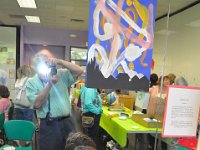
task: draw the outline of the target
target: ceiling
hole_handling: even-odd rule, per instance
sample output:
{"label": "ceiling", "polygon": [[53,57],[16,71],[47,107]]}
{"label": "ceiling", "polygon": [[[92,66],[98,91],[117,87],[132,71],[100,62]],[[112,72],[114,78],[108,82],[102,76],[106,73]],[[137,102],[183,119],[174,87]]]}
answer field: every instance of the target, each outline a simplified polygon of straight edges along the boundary
{"label": "ceiling", "polygon": [[[13,25],[23,25],[40,26],[54,28],[65,29],[76,30],[87,31],[88,27],[89,9],[89,0],[34,0],[36,1],[37,9],[34,9],[20,8],[17,2],[17,0],[0,0],[0,24]],[[171,0],[171,12],[174,12],[198,0]],[[156,18],[157,18],[167,13],[168,5],[168,0],[157,0],[158,2]],[[23,15],[37,16],[41,17],[40,18],[41,22],[40,24],[34,23],[28,23]]]}
{"label": "ceiling", "polygon": [[0,36],[0,48],[5,47],[9,47],[7,48],[14,50],[12,49],[16,49],[16,28],[4,27],[2,28],[0,28],[0,35],[4,35],[2,36]]}

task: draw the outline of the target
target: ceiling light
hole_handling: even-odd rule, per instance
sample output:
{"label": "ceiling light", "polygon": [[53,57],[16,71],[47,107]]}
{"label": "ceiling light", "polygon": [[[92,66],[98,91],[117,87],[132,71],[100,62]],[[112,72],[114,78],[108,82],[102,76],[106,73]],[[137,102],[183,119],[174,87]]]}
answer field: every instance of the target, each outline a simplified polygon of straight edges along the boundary
{"label": "ceiling light", "polygon": [[40,18],[37,16],[25,16],[28,22],[39,23],[40,23]]}
{"label": "ceiling light", "polygon": [[69,36],[72,38],[76,38],[78,36],[75,34],[70,34]]}
{"label": "ceiling light", "polygon": [[17,0],[18,3],[20,7],[25,8],[37,8],[36,5],[35,0]]}

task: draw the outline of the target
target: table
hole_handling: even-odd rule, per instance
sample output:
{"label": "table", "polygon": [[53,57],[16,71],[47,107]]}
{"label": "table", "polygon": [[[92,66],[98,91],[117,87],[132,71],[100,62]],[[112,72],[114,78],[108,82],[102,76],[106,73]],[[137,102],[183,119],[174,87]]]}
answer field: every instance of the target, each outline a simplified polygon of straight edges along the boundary
{"label": "table", "polygon": [[[122,120],[117,117],[114,117],[110,119],[108,113],[114,111],[109,111],[107,106],[103,106],[103,111],[100,122],[100,127],[101,127],[122,147],[125,147],[127,144],[127,136],[128,134],[145,133],[156,133],[156,128],[147,128],[135,122],[130,118],[125,120]],[[131,114],[135,113],[134,112],[126,108],[125,109],[125,113]],[[158,130],[158,133],[161,133],[162,129],[160,127]],[[120,111],[116,111],[119,112],[120,114]]]}

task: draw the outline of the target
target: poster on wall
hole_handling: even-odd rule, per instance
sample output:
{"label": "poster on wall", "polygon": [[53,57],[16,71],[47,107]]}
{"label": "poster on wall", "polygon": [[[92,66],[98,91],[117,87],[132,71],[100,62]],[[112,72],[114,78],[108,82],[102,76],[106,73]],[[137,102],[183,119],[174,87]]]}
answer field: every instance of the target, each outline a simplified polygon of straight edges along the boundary
{"label": "poster on wall", "polygon": [[17,28],[15,27],[4,26],[0,26],[0,35],[3,35],[1,36],[0,37],[0,85],[4,85],[7,86],[10,92],[10,98],[13,99],[15,98],[15,90],[14,86],[16,78],[16,62],[17,56],[16,58],[17,48]]}
{"label": "poster on wall", "polygon": [[175,86],[170,86],[168,90],[166,104],[164,119],[163,124],[163,129],[162,136],[165,137],[195,137],[197,132],[198,117],[200,105],[200,88],[193,87]]}
{"label": "poster on wall", "polygon": [[134,0],[136,1],[128,0],[96,0],[90,2],[89,36],[88,49],[87,69],[86,86],[90,87],[112,89],[121,89],[141,91],[148,91],[149,85],[149,79],[151,66],[152,54],[152,50],[154,38],[154,27],[156,11],[157,0]]}

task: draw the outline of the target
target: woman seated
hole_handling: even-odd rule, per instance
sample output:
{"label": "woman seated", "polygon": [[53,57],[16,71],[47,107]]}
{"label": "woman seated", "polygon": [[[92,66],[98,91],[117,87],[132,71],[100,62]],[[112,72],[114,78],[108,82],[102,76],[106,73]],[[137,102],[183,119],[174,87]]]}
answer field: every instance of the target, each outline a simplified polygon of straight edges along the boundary
{"label": "woman seated", "polygon": [[5,121],[8,121],[8,115],[9,109],[11,105],[11,102],[9,98],[10,94],[10,93],[7,87],[3,85],[0,85],[0,113],[5,113]]}

